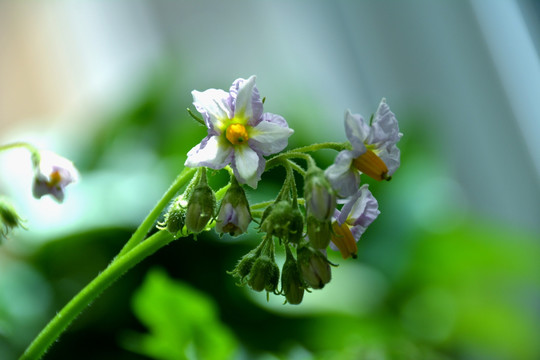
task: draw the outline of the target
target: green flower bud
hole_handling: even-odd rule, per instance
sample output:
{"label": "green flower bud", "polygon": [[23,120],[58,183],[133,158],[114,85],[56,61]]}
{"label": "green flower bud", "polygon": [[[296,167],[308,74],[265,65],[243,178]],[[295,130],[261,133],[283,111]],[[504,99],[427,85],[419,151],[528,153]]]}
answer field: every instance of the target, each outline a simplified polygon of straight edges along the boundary
{"label": "green flower bud", "polygon": [[216,209],[216,198],[212,189],[208,186],[206,178],[206,173],[204,172],[198,185],[194,188],[189,200],[185,216],[185,225],[188,231],[195,233],[198,233],[202,231],[213,217]]}
{"label": "green flower bud", "polygon": [[174,236],[183,229],[185,223],[185,219],[187,203],[184,199],[183,195],[179,195],[173,202],[170,206],[163,222],[159,224],[158,228],[167,230]]}
{"label": "green flower bud", "polygon": [[7,234],[14,228],[23,227],[22,220],[12,205],[4,198],[0,198],[0,241],[7,236]]}
{"label": "green flower bud", "polygon": [[306,207],[308,215],[312,215],[321,222],[330,220],[333,215],[336,208],[336,195],[329,182],[321,169],[315,166],[310,166],[305,177],[304,195]]}
{"label": "green flower bud", "polygon": [[260,291],[265,290],[269,292],[274,292],[277,288],[279,280],[279,268],[273,259],[266,255],[262,255],[256,259],[251,269],[248,284],[252,289],[256,291]]}
{"label": "green flower bud", "polygon": [[281,278],[282,290],[288,303],[291,304],[299,304],[303,301],[304,289],[303,283],[300,272],[298,268],[298,265],[291,252],[288,246],[286,246],[286,260],[283,266]]}
{"label": "green flower bud", "polygon": [[271,236],[275,236],[281,239],[284,239],[292,243],[298,243],[302,237],[303,227],[303,217],[298,208],[293,206],[290,201],[282,200],[273,204],[266,209],[261,220],[261,230],[267,233]]}
{"label": "green flower bud", "polygon": [[297,251],[299,267],[304,281],[313,289],[322,289],[331,279],[331,270],[325,254],[321,251],[312,249],[307,246],[305,246],[298,249]]}
{"label": "green flower bud", "polygon": [[332,236],[331,223],[330,221],[321,221],[317,220],[314,216],[308,216],[307,223],[307,233],[309,240],[310,244],[316,249],[326,249],[330,242]]}
{"label": "green flower bud", "polygon": [[229,274],[240,279],[240,284],[244,283],[244,279],[250,274],[253,265],[260,254],[259,248],[258,248],[251,251],[242,257],[238,262],[236,266]]}

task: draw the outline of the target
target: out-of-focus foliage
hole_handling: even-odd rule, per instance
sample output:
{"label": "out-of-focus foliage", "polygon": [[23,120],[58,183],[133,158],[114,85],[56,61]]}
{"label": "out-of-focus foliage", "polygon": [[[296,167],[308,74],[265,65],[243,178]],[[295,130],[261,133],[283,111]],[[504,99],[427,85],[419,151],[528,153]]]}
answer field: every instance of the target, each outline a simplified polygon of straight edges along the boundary
{"label": "out-of-focus foliage", "polygon": [[[51,359],[123,359],[175,359],[208,350],[199,358],[222,358],[227,356],[250,359],[389,359],[433,360],[460,359],[540,359],[538,314],[540,246],[537,235],[515,230],[510,224],[490,223],[465,207],[463,193],[430,134],[429,121],[415,114],[416,128],[404,113],[398,115],[405,136],[400,144],[403,164],[389,183],[368,182],[381,207],[381,214],[359,241],[359,259],[345,261],[330,251],[332,261],[341,265],[333,270],[333,280],[322,290],[305,295],[302,305],[293,306],[266,300],[266,296],[235,285],[235,279],[226,274],[240,257],[257,245],[261,237],[254,231],[236,239],[201,233],[196,242],[190,237],[175,241],[135,267],[97,299],[74,323],[44,357]],[[0,253],[0,359],[14,359],[54,313],[104,268],[133,232],[132,224],[143,219],[135,208],[148,211],[182,167],[186,152],[206,134],[205,129],[190,119],[185,110],[191,104],[188,91],[176,73],[166,71],[141,89],[139,96],[104,122],[105,126],[82,149],[78,161],[84,185],[93,191],[86,199],[81,225],[93,218],[109,217],[118,227],[96,227],[75,231],[61,238],[48,239],[44,233],[44,245],[29,254],[4,251]],[[289,146],[311,144],[312,122],[323,121],[314,112],[311,117],[282,113],[295,131]],[[265,174],[257,191],[247,191],[250,202],[267,200],[277,193],[284,177],[280,168]],[[314,155],[322,167],[329,164],[336,153],[325,151]],[[229,176],[211,172],[210,185],[217,189]],[[142,173],[154,171],[159,181],[136,182]],[[93,175],[109,170],[110,182],[100,184]],[[342,114],[336,114],[334,122],[341,127]],[[169,275],[149,270],[157,266]],[[123,192],[111,190],[118,183]]]}
{"label": "out-of-focus foliage", "polygon": [[151,333],[144,335],[138,335],[132,334],[124,340],[124,344],[129,349],[156,359],[171,360],[191,359],[195,358],[206,359],[229,359],[236,348],[236,341],[231,331],[220,322],[216,305],[208,296],[183,283],[171,280],[164,272],[154,269],[149,272],[141,288],[133,296],[133,308],[136,315],[149,329]]}

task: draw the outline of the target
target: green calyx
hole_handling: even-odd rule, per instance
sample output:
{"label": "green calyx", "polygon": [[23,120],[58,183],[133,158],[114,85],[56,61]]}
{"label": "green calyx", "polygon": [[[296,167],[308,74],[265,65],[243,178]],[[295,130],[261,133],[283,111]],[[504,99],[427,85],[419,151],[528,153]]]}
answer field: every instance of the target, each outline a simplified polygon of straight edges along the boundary
{"label": "green calyx", "polygon": [[297,262],[291,252],[289,246],[286,246],[286,259],[283,265],[281,279],[282,293],[285,297],[287,302],[294,305],[299,304],[302,302],[305,290]]}
{"label": "green calyx", "polygon": [[270,236],[275,236],[290,243],[297,243],[302,239],[303,227],[303,217],[298,207],[293,205],[290,201],[285,200],[281,200],[269,206],[262,215],[260,230],[265,232]]}
{"label": "green calyx", "polygon": [[20,227],[24,227],[22,224],[22,220],[14,208],[8,200],[4,198],[0,198],[0,239],[5,238],[10,231],[15,228]]}

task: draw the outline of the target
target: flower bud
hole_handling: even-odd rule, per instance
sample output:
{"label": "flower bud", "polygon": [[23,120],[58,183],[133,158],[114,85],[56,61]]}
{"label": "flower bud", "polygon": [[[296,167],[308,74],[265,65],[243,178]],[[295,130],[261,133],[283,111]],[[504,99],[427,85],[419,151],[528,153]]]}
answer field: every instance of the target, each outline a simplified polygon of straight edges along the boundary
{"label": "flower bud", "polygon": [[14,228],[18,227],[22,227],[22,220],[12,205],[4,198],[0,198],[0,240],[5,237],[6,237],[9,232]]}
{"label": "flower bud", "polygon": [[247,231],[247,229],[252,219],[248,201],[246,197],[245,192],[236,179],[237,178],[232,177],[231,184],[224,197],[217,215],[215,230],[219,233],[228,233],[233,236],[237,236]]}
{"label": "flower bud", "polygon": [[281,239],[285,239],[290,242],[294,243],[298,243],[302,237],[303,227],[303,217],[298,208],[293,206],[290,201],[282,200],[273,204],[266,209],[261,220],[261,230],[267,233],[271,236],[275,236]]}
{"label": "flower bud", "polygon": [[251,269],[249,278],[248,283],[251,288],[256,291],[260,291],[265,290],[269,292],[274,292],[277,288],[279,280],[279,268],[275,262],[272,258],[266,255],[262,255],[256,259]]}
{"label": "flower bud", "polygon": [[282,290],[289,304],[299,304],[302,302],[304,293],[304,288],[297,262],[294,258],[288,246],[286,246],[286,260],[283,266],[281,278]]}
{"label": "flower bud", "polygon": [[315,166],[311,166],[308,171],[305,177],[304,196],[305,197],[307,213],[313,215],[317,220],[322,221],[330,220],[336,207],[336,195],[329,182],[325,176],[322,170]]}
{"label": "flower bud", "polygon": [[308,216],[307,223],[307,233],[309,240],[310,244],[316,249],[326,249],[330,242],[332,236],[331,225],[331,221],[321,221],[317,220],[314,216]]}
{"label": "flower bud", "polygon": [[298,261],[303,280],[313,289],[322,289],[331,279],[331,270],[325,254],[321,251],[312,249],[306,246],[297,249]]}
{"label": "flower bud", "polygon": [[184,199],[183,195],[179,195],[173,202],[170,206],[165,216],[163,223],[159,223],[158,228],[163,229],[167,229],[174,237],[179,232],[181,232],[185,224],[185,219],[187,203]]}
{"label": "flower bud", "polygon": [[235,268],[229,273],[235,277],[239,278],[241,283],[245,282],[244,281],[245,277],[249,275],[254,264],[259,255],[256,248],[241,258]]}
{"label": "flower bud", "polygon": [[187,230],[194,233],[198,233],[203,230],[214,215],[216,206],[216,198],[214,193],[207,183],[206,177],[206,173],[204,172],[198,185],[194,189],[188,202],[185,218],[185,223]]}

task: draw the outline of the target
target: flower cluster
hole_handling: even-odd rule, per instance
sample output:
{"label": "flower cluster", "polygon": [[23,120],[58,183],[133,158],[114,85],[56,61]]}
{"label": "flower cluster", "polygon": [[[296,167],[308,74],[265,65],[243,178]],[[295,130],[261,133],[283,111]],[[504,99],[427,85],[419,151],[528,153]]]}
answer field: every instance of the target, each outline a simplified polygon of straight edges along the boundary
{"label": "flower cluster", "polygon": [[[263,104],[253,77],[246,79],[236,79],[228,91],[212,89],[192,92],[195,107],[202,115],[209,134],[188,153],[185,166],[200,169],[192,182],[172,204],[161,226],[176,235],[179,231],[196,234],[214,226],[217,232],[237,236],[247,232],[252,220],[259,224],[258,231],[263,234],[261,243],[242,258],[230,273],[243,285],[247,285],[256,291],[265,291],[283,295],[289,304],[301,304],[305,290],[323,288],[331,279],[331,263],[326,255],[328,247],[341,253],[343,258],[357,257],[357,243],[368,227],[379,215],[378,203],[366,184],[360,185],[361,173],[380,181],[389,180],[400,164],[400,152],[396,145],[402,135],[399,131],[397,120],[383,98],[369,124],[362,116],[346,111],[345,126],[348,142],[317,144],[277,154],[285,148],[293,131],[282,116],[263,112]],[[255,190],[264,171],[282,165],[286,173],[282,188],[273,201],[250,205],[242,185],[246,184]],[[231,174],[231,180],[218,197],[221,201],[217,208],[215,194],[207,184],[205,167],[217,170],[227,168]],[[324,148],[339,150],[334,163],[325,170],[319,168],[309,153]],[[286,258],[281,271],[275,260],[275,244],[284,245]],[[295,172],[303,178],[303,198],[298,195]],[[305,169],[297,160],[306,161]],[[264,156],[278,154],[267,160]]]}

